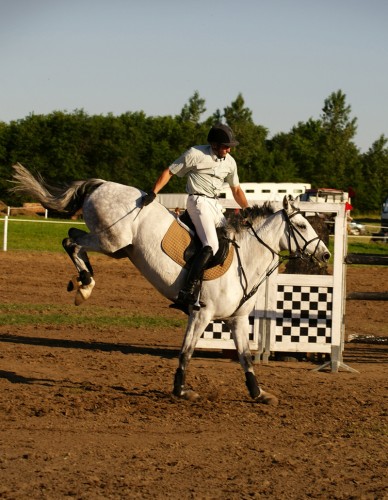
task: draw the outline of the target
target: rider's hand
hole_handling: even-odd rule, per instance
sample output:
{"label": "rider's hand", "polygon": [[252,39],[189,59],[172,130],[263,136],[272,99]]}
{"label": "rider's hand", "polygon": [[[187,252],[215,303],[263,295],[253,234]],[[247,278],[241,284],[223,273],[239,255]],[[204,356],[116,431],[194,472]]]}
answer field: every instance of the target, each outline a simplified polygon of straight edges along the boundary
{"label": "rider's hand", "polygon": [[245,219],[246,219],[250,216],[251,212],[251,207],[247,207],[240,210],[240,212],[241,216]]}
{"label": "rider's hand", "polygon": [[141,203],[141,207],[147,206],[148,205],[153,202],[156,197],[156,194],[152,191],[150,191],[150,192],[142,197]]}

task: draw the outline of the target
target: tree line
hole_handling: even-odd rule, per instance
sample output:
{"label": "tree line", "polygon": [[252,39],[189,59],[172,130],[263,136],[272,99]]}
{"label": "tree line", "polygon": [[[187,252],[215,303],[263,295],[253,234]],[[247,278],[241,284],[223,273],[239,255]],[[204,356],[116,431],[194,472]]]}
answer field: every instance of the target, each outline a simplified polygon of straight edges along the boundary
{"label": "tree line", "polygon": [[[205,144],[208,131],[215,122],[223,121],[232,128],[240,144],[232,153],[238,163],[240,182],[309,182],[314,187],[336,188],[346,190],[351,188],[355,195],[353,203],[355,209],[362,212],[379,211],[383,200],[388,194],[388,140],[383,134],[374,142],[366,153],[361,153],[354,142],[357,126],[357,118],[351,116],[351,106],[347,104],[345,94],[340,89],[326,98],[319,118],[297,123],[289,132],[279,133],[270,138],[268,128],[253,122],[251,110],[246,107],[242,93],[222,111],[218,110],[205,120],[200,119],[206,111],[205,102],[196,90],[177,116],[146,116],[144,112],[127,112],[117,116],[111,114],[90,116],[80,109],[70,112],[55,111],[47,115],[32,114],[25,118],[7,123],[0,121],[0,201],[16,207],[24,200],[9,193],[12,165],[19,161],[32,171],[38,172],[51,184],[65,184],[71,181],[94,177],[136,186],[148,192],[162,170],[193,144]],[[168,192],[184,192],[185,180],[174,176],[168,186]]]}

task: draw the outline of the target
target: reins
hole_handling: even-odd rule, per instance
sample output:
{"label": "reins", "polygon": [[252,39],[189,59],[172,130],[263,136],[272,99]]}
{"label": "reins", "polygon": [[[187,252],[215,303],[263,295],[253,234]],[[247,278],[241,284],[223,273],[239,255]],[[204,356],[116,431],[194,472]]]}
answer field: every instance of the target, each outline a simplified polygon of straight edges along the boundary
{"label": "reins", "polygon": [[[259,288],[278,267],[286,260],[298,258],[302,259],[306,256],[305,253],[306,249],[313,241],[317,240],[317,244],[313,252],[308,258],[314,259],[320,240],[319,235],[308,241],[307,241],[298,229],[291,223],[291,218],[301,211],[299,209],[294,211],[290,216],[284,208],[277,213],[282,212],[283,215],[288,227],[288,255],[283,256],[276,252],[258,235],[251,222],[245,221],[246,224],[258,242],[266,248],[272,253],[272,260],[278,257],[277,261],[270,267],[260,281],[247,293],[248,281],[242,263],[238,244],[234,241],[232,242],[236,249],[238,264],[245,283],[242,284],[243,290],[243,295],[237,308],[236,311],[257,292]],[[297,252],[292,255],[291,248],[291,238],[293,239],[297,248]],[[296,233],[305,243],[303,247],[300,246],[296,236]]]}
{"label": "reins", "polygon": [[243,290],[243,295],[237,308],[236,311],[248,300],[256,293],[259,288],[266,280],[280,265],[287,257],[281,256],[268,247],[273,253],[273,259],[276,254],[279,258],[278,261],[270,268],[259,282],[248,292],[247,291],[248,281],[243,267],[239,250],[239,247],[235,241],[232,243],[235,247],[239,266],[243,277],[246,284],[242,284]]}

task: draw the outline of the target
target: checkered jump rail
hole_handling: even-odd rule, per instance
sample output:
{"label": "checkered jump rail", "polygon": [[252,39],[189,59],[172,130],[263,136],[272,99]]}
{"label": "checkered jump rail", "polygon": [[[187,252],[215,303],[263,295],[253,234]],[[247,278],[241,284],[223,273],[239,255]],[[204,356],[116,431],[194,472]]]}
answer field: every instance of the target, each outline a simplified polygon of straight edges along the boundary
{"label": "checkered jump rail", "polygon": [[275,343],[281,345],[286,349],[289,345],[294,343],[331,344],[332,338],[332,302],[333,288],[283,285],[278,285],[277,294],[275,326]]}
{"label": "checkered jump rail", "polygon": [[[216,320],[209,323],[201,337],[197,346],[200,347],[206,347],[222,349],[235,349],[235,347],[231,332],[226,323],[221,320]],[[255,317],[254,312],[249,317],[249,339],[251,347],[253,350],[257,349],[258,341],[258,333],[255,329]]]}

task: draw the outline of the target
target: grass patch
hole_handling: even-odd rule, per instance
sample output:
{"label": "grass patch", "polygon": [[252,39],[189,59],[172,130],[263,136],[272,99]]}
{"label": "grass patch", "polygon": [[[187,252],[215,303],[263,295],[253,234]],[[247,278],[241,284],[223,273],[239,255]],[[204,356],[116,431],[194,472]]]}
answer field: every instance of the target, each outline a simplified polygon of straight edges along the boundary
{"label": "grass patch", "polygon": [[[62,241],[67,236],[68,230],[72,227],[78,227],[85,230],[85,224],[74,221],[54,219],[32,218],[22,217],[24,218],[11,217],[8,221],[8,238],[7,246],[8,250],[45,251],[57,252],[63,250]],[[4,223],[0,220],[0,237],[3,242],[4,228]]]}
{"label": "grass patch", "polygon": [[388,245],[385,243],[372,242],[368,242],[364,240],[357,241],[355,237],[348,237],[348,253],[369,253],[381,255],[388,253]]}
{"label": "grass patch", "polygon": [[103,308],[99,307],[87,308],[78,308],[74,306],[53,305],[43,304],[25,304],[15,303],[13,304],[0,304],[0,322],[2,325],[17,326],[27,325],[62,326],[72,326],[79,327],[85,325],[97,328],[105,328],[109,326],[128,328],[137,328],[141,329],[154,328],[185,328],[187,321],[183,319],[171,319],[149,315],[132,314],[117,308]]}

